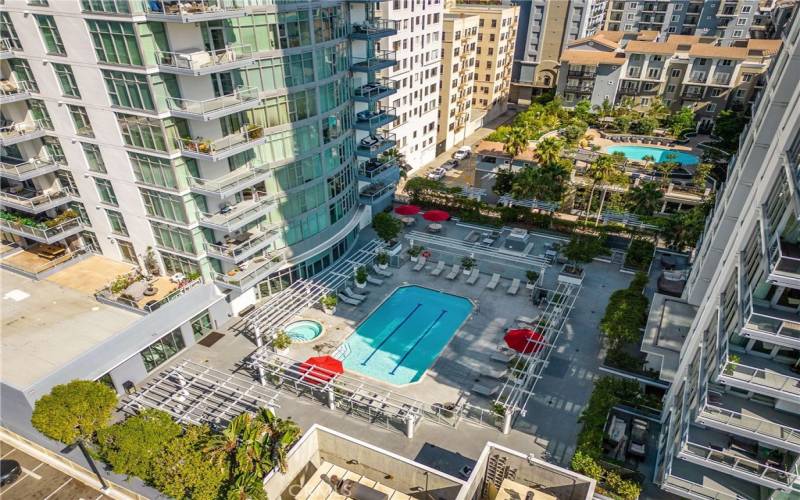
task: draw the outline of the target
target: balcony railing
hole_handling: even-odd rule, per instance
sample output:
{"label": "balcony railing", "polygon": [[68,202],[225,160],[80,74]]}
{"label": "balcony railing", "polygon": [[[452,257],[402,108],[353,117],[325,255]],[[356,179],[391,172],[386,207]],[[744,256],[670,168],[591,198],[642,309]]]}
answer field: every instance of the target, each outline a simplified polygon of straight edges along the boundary
{"label": "balcony railing", "polygon": [[268,179],[275,174],[269,165],[258,165],[260,166],[246,167],[235,170],[224,176],[213,179],[208,179],[192,177],[188,177],[190,188],[192,191],[200,194],[213,195],[222,198],[226,198],[246,188]]}
{"label": "balcony railing", "polygon": [[396,120],[395,107],[381,106],[376,109],[360,111],[356,114],[355,128],[359,130],[372,131],[389,124]]}
{"label": "balcony railing", "polygon": [[791,242],[786,240],[782,237],[773,238],[770,240],[768,251],[769,255],[770,273],[769,277],[770,281],[779,284],[790,286],[800,286],[800,245]]}
{"label": "balcony railing", "polygon": [[238,267],[226,273],[214,273],[213,278],[217,283],[225,287],[230,287],[239,290],[246,290],[282,267],[286,264],[286,254],[282,252],[275,252],[253,258],[243,263]]}
{"label": "balcony railing", "polygon": [[683,99],[692,100],[698,100],[702,99],[703,93],[701,92],[684,92],[680,95]]}
{"label": "balcony railing", "polygon": [[157,50],[156,54],[158,67],[164,72],[183,75],[203,75],[240,68],[250,64],[254,61],[253,50],[250,45],[240,44],[213,51],[195,50],[174,51],[170,52]]}
{"label": "balcony railing", "polygon": [[385,184],[381,183],[376,183],[369,185],[361,191],[360,196],[365,203],[374,203],[384,197],[394,192],[396,187],[394,183]]}
{"label": "balcony railing", "polygon": [[788,347],[800,349],[800,317],[795,313],[780,310],[765,306],[754,304],[752,298],[746,303],[745,318],[742,332],[742,336]]}
{"label": "balcony railing", "polygon": [[362,139],[357,143],[356,152],[358,155],[372,158],[376,158],[381,154],[396,146],[397,143],[395,134],[391,133],[381,133],[379,134],[372,134]]}
{"label": "balcony railing", "polygon": [[224,260],[238,263],[254,255],[274,241],[280,234],[280,224],[262,224],[258,226],[250,229],[244,233],[228,240],[227,242],[218,244],[205,243],[206,253],[210,256]]}
{"label": "balcony railing", "polygon": [[13,82],[10,80],[0,81],[0,104],[7,104],[27,99],[35,88],[35,86],[25,81]]}
{"label": "balcony railing", "polygon": [[776,398],[800,403],[800,379],[774,370],[750,366],[728,359],[719,374],[720,381],[731,386],[772,396]]}
{"label": "balcony railing", "polygon": [[183,118],[207,121],[256,107],[261,102],[258,89],[251,87],[238,89],[230,94],[203,100],[196,100],[177,98],[167,98],[167,105],[173,115]]}
{"label": "balcony railing", "polygon": [[367,57],[353,57],[352,61],[351,70],[358,72],[373,72],[389,68],[397,64],[396,55],[396,51],[384,50],[375,50],[375,54]]}
{"label": "balcony railing", "polygon": [[731,79],[731,75],[726,73],[727,74],[717,74],[712,78],[712,82],[716,85],[727,85],[730,83]]}
{"label": "balcony railing", "polygon": [[373,102],[396,93],[397,91],[397,82],[387,79],[378,79],[374,81],[366,83],[354,89],[353,94],[354,100],[361,102]]}
{"label": "balcony railing", "polygon": [[159,21],[176,22],[185,23],[217,20],[245,16],[245,0],[194,0],[190,2],[180,2],[173,0],[149,0],[144,2],[145,13],[148,19]]}
{"label": "balcony railing", "polygon": [[39,213],[64,204],[70,201],[70,193],[65,190],[56,190],[47,193],[37,192],[30,192],[21,194],[17,194],[4,191],[0,192],[0,203],[26,212]]}
{"label": "balcony railing", "polygon": [[352,27],[351,38],[361,40],[377,40],[386,37],[396,35],[398,31],[399,21],[386,19],[373,19],[354,23]]}
{"label": "balcony railing", "polygon": [[358,172],[359,176],[366,179],[374,179],[393,168],[397,168],[397,160],[393,157],[389,157],[387,158],[377,158],[368,160],[363,162],[359,165]]}
{"label": "balcony railing", "polygon": [[14,47],[10,40],[6,38],[2,38],[0,41],[0,59],[8,59],[14,57]]}
{"label": "balcony railing", "polygon": [[767,441],[776,446],[790,449],[795,451],[800,450],[800,430],[796,429],[768,420],[706,403],[698,415],[699,421],[704,425],[728,432],[735,430],[743,431],[745,437],[761,441]]}
{"label": "balcony railing", "polygon": [[0,128],[0,145],[5,146],[11,145],[41,137],[45,135],[45,130],[40,121],[30,120],[30,121],[15,123],[5,127]]}
{"label": "balcony railing", "polygon": [[9,157],[4,157],[4,161],[0,161],[0,176],[13,179],[20,181],[26,180],[58,170],[64,166],[61,162],[51,158],[45,155],[39,158],[33,158],[27,161]]}
{"label": "balcony railing", "polygon": [[83,230],[83,222],[77,217],[51,227],[40,227],[27,225],[11,220],[0,218],[0,228],[11,233],[31,239],[35,241],[48,244],[57,242],[69,236],[77,233]]}
{"label": "balcony railing", "polygon": [[267,138],[264,133],[264,126],[256,124],[244,126],[236,132],[215,140],[183,138],[179,139],[178,144],[182,154],[189,157],[214,161],[222,160],[266,142]]}
{"label": "balcony railing", "polygon": [[736,472],[738,477],[745,477],[755,480],[760,480],[761,484],[777,487],[787,487],[792,485],[797,478],[797,474],[793,472],[782,470],[736,454],[732,451],[724,449],[714,449],[704,445],[687,441],[682,452],[690,458],[696,458],[708,463],[716,465],[720,468]]}
{"label": "balcony railing", "polygon": [[245,200],[231,206],[227,206],[223,209],[216,213],[201,213],[200,224],[206,227],[227,232],[231,232],[241,228],[250,223],[260,218],[273,209],[276,196],[261,192],[255,192],[251,199]]}

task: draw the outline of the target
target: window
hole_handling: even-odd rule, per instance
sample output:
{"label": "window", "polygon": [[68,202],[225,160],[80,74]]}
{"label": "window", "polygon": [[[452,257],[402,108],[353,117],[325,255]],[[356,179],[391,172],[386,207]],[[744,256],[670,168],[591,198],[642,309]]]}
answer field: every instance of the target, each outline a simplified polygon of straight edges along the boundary
{"label": "window", "polygon": [[86,20],[98,59],[102,62],[127,65],[142,65],[143,62],[132,23],[94,20]]}
{"label": "window", "polygon": [[67,105],[74,124],[77,134],[86,137],[94,137],[93,130],[87,113],[85,108],[81,106]]}
{"label": "window", "polygon": [[176,179],[175,172],[169,160],[136,153],[128,153],[132,165],[136,181],[140,183],[164,188],[175,189],[179,188]]}
{"label": "window", "polygon": [[673,78],[677,78],[681,76],[681,70],[677,69],[673,69],[671,73],[671,77]]}
{"label": "window", "polygon": [[103,75],[112,105],[125,108],[155,111],[155,106],[146,75],[137,74],[118,71],[107,71],[103,70]]}
{"label": "window", "polygon": [[742,6],[741,11],[742,14],[746,14],[751,12],[751,6]]}
{"label": "window", "polygon": [[666,90],[667,93],[674,93],[676,89],[676,86],[671,84],[672,85],[667,85]]}
{"label": "window", "polygon": [[17,50],[22,50],[22,46],[18,38],[18,36],[9,15],[7,11],[0,11],[0,38],[7,41],[11,48]]}
{"label": "window", "polygon": [[195,254],[196,250],[192,234],[187,230],[165,224],[155,222],[151,222],[151,226],[157,246],[170,250],[191,254]]}
{"label": "window", "polygon": [[181,198],[167,194],[155,191],[142,189],[141,194],[143,199],[147,214],[151,216],[175,222],[187,222],[188,220],[184,203]]}
{"label": "window", "polygon": [[26,60],[22,59],[9,59],[10,70],[14,73],[17,82],[24,83],[32,92],[39,92],[38,85],[34,77],[29,64]]}
{"label": "window", "polygon": [[53,16],[36,14],[35,17],[43,39],[47,54],[66,56],[65,48]]}
{"label": "window", "polygon": [[716,108],[716,104],[714,103],[710,103],[707,108],[707,111],[710,112],[715,112]]}
{"label": "window", "polygon": [[54,130],[52,122],[44,101],[33,99],[29,99],[27,102],[33,118],[38,123],[44,128],[50,130]]}
{"label": "window", "polygon": [[721,66],[731,66],[732,62],[732,60],[728,59],[724,59],[720,62]]}
{"label": "window", "polygon": [[752,80],[753,74],[743,74],[742,77],[742,82],[749,82]]}
{"label": "window", "polygon": [[118,206],[118,201],[115,194],[111,181],[106,179],[98,178],[94,178],[97,190],[101,201],[109,205]]}
{"label": "window", "polygon": [[68,97],[79,98],[81,97],[74,75],[70,66],[63,64],[53,63],[52,66],[54,70],[60,86],[63,95]]}
{"label": "window", "polygon": [[127,237],[129,235],[122,213],[116,211],[110,210],[106,210],[106,214],[108,218],[112,233],[121,236]]}
{"label": "window", "polygon": [[743,26],[747,24],[747,18],[739,18],[737,21],[737,26]]}
{"label": "window", "polygon": [[187,258],[171,254],[164,252],[160,252],[166,275],[173,275],[171,274],[181,273],[187,276],[195,274],[199,274],[199,267],[197,262]]}
{"label": "window", "polygon": [[741,30],[735,30],[733,33],[733,37],[736,38],[741,38],[743,35],[743,31]]}
{"label": "window", "polygon": [[81,0],[81,7],[84,12],[91,12],[112,13],[127,14],[131,12],[130,6],[130,2],[126,0]]}
{"label": "window", "polygon": [[712,88],[709,95],[711,96],[709,97],[718,97],[721,95],[722,91],[722,89],[716,88]]}
{"label": "window", "polygon": [[140,352],[142,359],[147,372],[150,372],[165,362],[185,348],[185,344],[179,329],[175,329]]}
{"label": "window", "polygon": [[96,144],[86,143],[81,143],[81,145],[89,170],[93,172],[102,173],[106,173],[106,169],[100,149]]}
{"label": "window", "polygon": [[210,316],[208,312],[206,311],[197,316],[191,320],[191,326],[195,340],[199,340],[207,333],[213,329],[213,324]]}

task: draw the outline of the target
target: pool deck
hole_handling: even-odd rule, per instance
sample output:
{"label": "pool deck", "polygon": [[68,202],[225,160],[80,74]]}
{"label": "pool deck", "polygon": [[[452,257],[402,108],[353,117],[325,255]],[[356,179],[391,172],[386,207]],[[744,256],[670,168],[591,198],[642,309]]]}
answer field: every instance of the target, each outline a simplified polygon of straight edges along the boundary
{"label": "pool deck", "polygon": [[702,151],[696,147],[698,143],[709,139],[705,136],[701,136],[691,137],[686,145],[661,146],[646,144],[626,142],[616,142],[602,137],[597,129],[590,128],[585,135],[589,138],[591,144],[598,146],[603,150],[607,147],[612,146],[641,146],[657,147],[663,149],[669,149],[691,153],[702,158]]}

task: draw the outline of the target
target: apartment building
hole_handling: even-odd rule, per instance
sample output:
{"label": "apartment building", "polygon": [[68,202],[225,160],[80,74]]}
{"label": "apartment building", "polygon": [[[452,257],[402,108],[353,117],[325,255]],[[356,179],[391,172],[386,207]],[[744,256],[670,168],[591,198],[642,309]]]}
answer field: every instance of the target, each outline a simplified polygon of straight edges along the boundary
{"label": "apartment building", "polygon": [[[170,1],[130,2],[122,0],[79,2],[7,0],[0,15],[0,67],[2,111],[0,189],[3,241],[51,263],[90,251],[143,267],[151,257],[163,275],[199,276],[225,291],[234,312],[302,277],[326,268],[350,250],[371,214],[390,205],[399,172],[395,159],[385,154],[398,144],[390,125],[405,115],[403,129],[416,128],[403,145],[411,158],[434,147],[440,23],[430,2],[414,2],[404,22],[381,17],[379,1],[294,2],[206,0],[185,4]],[[414,34],[403,40],[402,62],[395,51],[379,48],[380,40],[405,32]],[[402,98],[405,107],[391,106],[391,98]],[[396,78],[377,78],[386,69]]]}
{"label": "apartment building", "polygon": [[453,13],[445,12],[443,21],[441,81],[437,141],[437,152],[440,154],[464,139],[475,130],[475,122],[472,118],[473,85],[476,79],[475,64],[477,59],[478,35],[480,16],[463,13]]}
{"label": "apartment building", "polygon": [[666,328],[676,323],[691,325],[685,338],[670,358],[675,368],[671,387],[666,395],[655,479],[664,489],[683,497],[697,499],[736,499],[795,498],[800,452],[800,378],[798,371],[800,348],[797,320],[800,291],[798,232],[800,197],[797,175],[800,167],[800,116],[797,112],[800,95],[796,80],[800,72],[800,24],[796,14],[753,113],[751,124],[740,137],[739,154],[730,162],[727,181],[709,218],[681,299],[675,302],[687,306]]}
{"label": "apartment building", "polygon": [[720,39],[693,35],[664,35],[651,30],[634,34],[604,31],[591,37],[573,42],[562,55],[562,68],[556,92],[563,97],[566,106],[570,106],[583,99],[589,99],[593,105],[600,105],[605,100],[618,104],[624,99],[629,99],[642,110],[659,97],[673,111],[687,106],[692,108],[701,128],[709,128],[719,111],[729,108],[743,110],[763,84],[763,78],[781,44],[780,40],[749,40],[723,46]]}
{"label": "apartment building", "polygon": [[435,158],[439,114],[438,106],[442,44],[441,40],[444,0],[393,0],[378,3],[377,14],[380,18],[395,25],[397,32],[380,40],[380,49],[391,55],[397,63],[381,72],[381,77],[395,81],[396,92],[389,101],[396,118],[392,125],[392,132],[396,137],[398,151],[403,154],[406,162],[413,169],[420,168]]}
{"label": "apartment building", "polygon": [[520,6],[518,34],[514,54],[514,64],[512,75],[511,101],[522,104],[529,103],[532,97],[555,87],[559,65],[559,56],[569,42],[590,36],[603,28],[607,4],[607,0],[568,0],[560,1],[538,0],[517,0],[510,2]]}
{"label": "apartment building", "polygon": [[780,33],[786,28],[787,24],[792,18],[793,11],[798,7],[798,0],[761,0],[759,3],[759,8],[750,27],[750,37],[762,39],[775,39],[780,37]]}
{"label": "apartment building", "polygon": [[729,41],[749,38],[749,31],[759,8],[759,0],[667,0],[623,1],[611,0],[607,12],[606,29],[613,31],[634,32],[646,30],[688,35],[713,36]]}

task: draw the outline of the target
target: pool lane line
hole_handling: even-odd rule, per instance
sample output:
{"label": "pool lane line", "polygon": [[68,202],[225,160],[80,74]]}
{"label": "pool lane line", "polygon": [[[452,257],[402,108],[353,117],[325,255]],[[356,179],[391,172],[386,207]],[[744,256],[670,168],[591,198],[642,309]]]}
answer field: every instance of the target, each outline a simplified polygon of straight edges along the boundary
{"label": "pool lane line", "polygon": [[442,310],[435,320],[429,325],[423,333],[397,363],[394,369],[389,372],[389,374],[394,375],[396,371],[405,360],[410,354],[419,344],[423,339],[432,329],[447,312],[446,310]]}
{"label": "pool lane line", "polygon": [[422,305],[421,303],[418,303],[411,312],[409,312],[405,318],[382,340],[378,346],[374,348],[373,352],[360,364],[365,367],[369,361],[386,342],[407,322],[410,318]]}

